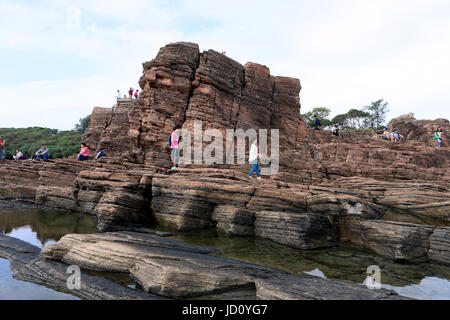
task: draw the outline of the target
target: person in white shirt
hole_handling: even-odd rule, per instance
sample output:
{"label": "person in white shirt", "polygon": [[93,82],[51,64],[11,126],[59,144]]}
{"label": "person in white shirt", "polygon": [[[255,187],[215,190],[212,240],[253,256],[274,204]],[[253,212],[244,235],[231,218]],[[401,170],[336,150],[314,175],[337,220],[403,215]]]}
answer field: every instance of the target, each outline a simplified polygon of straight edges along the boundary
{"label": "person in white shirt", "polygon": [[14,160],[23,160],[25,158],[23,154],[23,153],[18,150],[16,150],[16,156],[13,156]]}
{"label": "person in white shirt", "polygon": [[260,173],[258,159],[260,156],[258,152],[257,139],[255,139],[251,147],[249,159],[249,162],[253,165],[251,170],[249,173],[249,177],[253,179],[252,175],[255,171],[257,175],[257,179],[260,180],[262,179],[260,175]]}
{"label": "person in white shirt", "polygon": [[119,99],[123,98],[122,97],[120,91],[121,90],[117,90],[117,95],[116,98],[118,103]]}

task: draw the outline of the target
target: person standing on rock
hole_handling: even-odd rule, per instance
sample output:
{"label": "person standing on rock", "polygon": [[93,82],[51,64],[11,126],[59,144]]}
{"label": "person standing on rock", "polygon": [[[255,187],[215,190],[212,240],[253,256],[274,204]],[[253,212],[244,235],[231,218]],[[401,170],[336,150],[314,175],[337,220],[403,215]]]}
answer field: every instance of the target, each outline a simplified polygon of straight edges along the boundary
{"label": "person standing on rock", "polygon": [[120,90],[117,90],[116,100],[118,103],[121,98],[121,95]]}
{"label": "person standing on rock", "polygon": [[49,157],[49,149],[44,145],[42,145],[40,149],[36,152],[36,160],[41,161],[39,160],[48,161]]}
{"label": "person standing on rock", "polygon": [[4,146],[6,142],[6,138],[3,142],[1,137],[0,136],[0,161],[1,161],[5,160],[6,154],[5,156]]}
{"label": "person standing on rock", "polygon": [[253,179],[252,175],[255,171],[256,172],[258,181],[259,180],[263,180],[262,179],[260,175],[260,170],[259,166],[258,159],[260,156],[260,154],[258,152],[257,139],[255,139],[251,147],[250,152],[249,159],[249,163],[252,164],[252,168],[249,173],[249,178]]}
{"label": "person standing on rock", "polygon": [[133,98],[133,94],[134,90],[133,88],[130,88],[128,94],[129,92],[129,98],[132,99]]}
{"label": "person standing on rock", "polygon": [[314,115],[315,125],[315,130],[320,130],[321,126],[320,120],[319,119],[317,115]]}
{"label": "person standing on rock", "polygon": [[138,100],[139,94],[139,90],[136,90],[134,96],[135,100]]}
{"label": "person standing on rock", "polygon": [[440,128],[438,128],[435,133],[435,135],[433,139],[437,141],[437,148],[440,148],[442,143],[442,129]]}
{"label": "person standing on rock", "polygon": [[172,152],[171,156],[172,160],[172,170],[177,169],[177,168],[179,161],[179,137],[178,130],[182,128],[179,125],[175,126],[172,133],[170,137],[170,141],[169,141]]}
{"label": "person standing on rock", "polygon": [[79,154],[78,155],[77,160],[80,161],[85,161],[89,159],[90,153],[88,148],[85,142],[81,144],[81,149]]}

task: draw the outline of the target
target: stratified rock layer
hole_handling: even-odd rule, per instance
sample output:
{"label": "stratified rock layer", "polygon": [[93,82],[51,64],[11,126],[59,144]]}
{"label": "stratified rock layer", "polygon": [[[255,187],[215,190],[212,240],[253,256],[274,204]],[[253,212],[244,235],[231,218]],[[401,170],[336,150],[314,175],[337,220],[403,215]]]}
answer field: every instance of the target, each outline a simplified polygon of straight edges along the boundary
{"label": "stratified rock layer", "polygon": [[[78,162],[66,159],[43,163],[26,161],[2,163],[0,167],[0,199],[24,200],[53,208],[77,211],[96,215],[101,231],[133,230],[154,221],[182,230],[216,228],[231,235],[252,236],[268,239],[300,249],[312,249],[332,245],[337,241],[349,241],[369,248],[381,255],[396,260],[427,260],[449,264],[448,227],[450,223],[449,161],[450,151],[446,146],[436,150],[432,138],[433,128],[440,126],[448,133],[448,120],[422,121],[409,116],[399,118],[390,123],[407,138],[405,142],[394,143],[381,140],[375,132],[344,132],[342,138],[333,137],[330,132],[309,130],[300,116],[300,80],[273,76],[267,67],[253,63],[243,65],[213,50],[200,52],[197,45],[190,43],[175,43],[162,48],[154,60],[144,63],[140,83],[142,93],[138,101],[122,98],[112,109],[94,108],[88,133],[83,137],[92,151],[106,150],[108,157],[97,161]],[[215,129],[225,137],[227,129],[279,129],[279,172],[259,182],[246,177],[251,165],[197,164],[182,164],[180,169],[170,171],[168,138],[175,125],[181,125],[185,132],[193,132],[197,121],[202,121],[202,130]],[[211,142],[201,139],[192,142],[201,147]]]}

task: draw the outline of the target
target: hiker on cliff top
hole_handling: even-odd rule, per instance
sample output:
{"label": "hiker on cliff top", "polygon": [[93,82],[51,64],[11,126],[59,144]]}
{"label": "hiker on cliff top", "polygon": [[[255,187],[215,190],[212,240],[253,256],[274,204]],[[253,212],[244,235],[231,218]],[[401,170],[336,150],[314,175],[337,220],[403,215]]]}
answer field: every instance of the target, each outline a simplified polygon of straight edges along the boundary
{"label": "hiker on cliff top", "polygon": [[136,90],[134,96],[135,100],[138,100],[139,94],[139,90]]}
{"label": "hiker on cliff top", "polygon": [[134,90],[133,88],[130,88],[128,92],[129,94],[129,98],[132,99],[133,98],[133,94]]}
{"label": "hiker on cliff top", "polygon": [[182,128],[178,125],[174,127],[174,128],[169,139],[169,144],[172,151],[171,157],[172,161],[172,170],[177,169],[177,168],[179,161],[179,135],[177,131]]}
{"label": "hiker on cliff top", "polygon": [[249,178],[253,179],[252,175],[254,171],[255,172],[256,172],[258,181],[259,180],[262,180],[260,173],[258,159],[260,156],[260,154],[258,152],[257,139],[255,139],[252,145],[250,150],[249,161],[253,166],[249,173]]}
{"label": "hiker on cliff top", "polygon": [[119,101],[122,97],[121,96],[120,90],[117,90],[117,92],[116,99],[118,103]]}
{"label": "hiker on cliff top", "polygon": [[442,140],[442,129],[439,127],[435,132],[435,134],[433,138],[433,139],[437,141],[437,148],[441,148]]}
{"label": "hiker on cliff top", "polygon": [[86,144],[87,143],[81,143],[81,149],[79,154],[78,155],[77,160],[80,161],[85,161],[89,159],[90,153],[88,148]]}
{"label": "hiker on cliff top", "polygon": [[39,160],[48,161],[49,157],[49,149],[44,145],[42,145],[40,149],[36,152],[36,160],[41,161]]}
{"label": "hiker on cliff top", "polygon": [[319,119],[317,115],[313,115],[315,116],[313,117],[315,120],[315,130],[320,130],[321,126],[320,120]]}

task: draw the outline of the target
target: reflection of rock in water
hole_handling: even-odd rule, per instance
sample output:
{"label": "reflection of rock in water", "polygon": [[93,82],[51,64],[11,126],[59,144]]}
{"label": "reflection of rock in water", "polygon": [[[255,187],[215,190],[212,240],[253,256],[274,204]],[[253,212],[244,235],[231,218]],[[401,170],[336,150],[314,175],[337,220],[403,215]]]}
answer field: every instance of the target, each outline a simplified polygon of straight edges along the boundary
{"label": "reflection of rock in water", "polygon": [[29,209],[25,210],[12,210],[0,211],[0,232],[7,234],[20,227],[29,226],[33,232],[36,232],[38,238],[42,245],[52,240],[57,241],[63,236],[70,233],[93,233],[97,232],[96,225],[96,221],[90,216],[78,213],[73,213],[50,211],[38,209]]}
{"label": "reflection of rock in water", "polygon": [[189,233],[180,232],[176,234],[175,238],[190,243],[218,248],[223,251],[223,256],[272,267],[288,271],[296,275],[300,275],[305,272],[317,271],[313,274],[317,276],[323,274],[327,279],[346,280],[362,284],[367,277],[367,268],[372,265],[376,265],[381,268],[382,284],[400,287],[421,283],[424,278],[434,276],[443,279],[450,279],[450,267],[428,263],[413,264],[409,263],[397,263],[377,255],[369,250],[353,245],[344,243],[331,248],[304,251],[281,245],[271,241],[246,237],[226,237],[209,230],[187,232]]}

